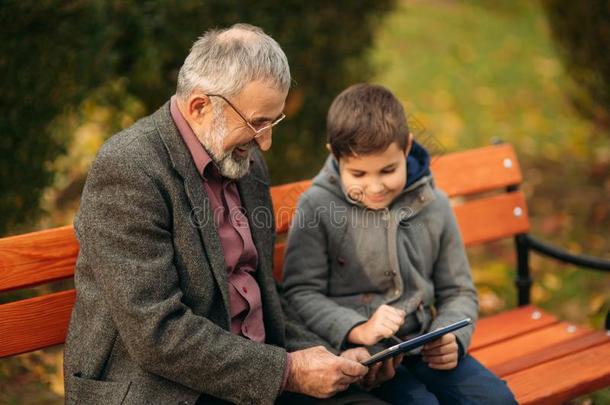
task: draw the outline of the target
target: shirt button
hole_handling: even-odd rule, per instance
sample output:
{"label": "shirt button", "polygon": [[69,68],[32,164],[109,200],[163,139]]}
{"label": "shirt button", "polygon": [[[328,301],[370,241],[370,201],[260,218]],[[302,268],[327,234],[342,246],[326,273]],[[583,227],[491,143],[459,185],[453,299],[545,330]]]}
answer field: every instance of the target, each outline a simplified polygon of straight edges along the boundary
{"label": "shirt button", "polygon": [[242,291],[247,294],[248,291],[246,287],[242,287]]}

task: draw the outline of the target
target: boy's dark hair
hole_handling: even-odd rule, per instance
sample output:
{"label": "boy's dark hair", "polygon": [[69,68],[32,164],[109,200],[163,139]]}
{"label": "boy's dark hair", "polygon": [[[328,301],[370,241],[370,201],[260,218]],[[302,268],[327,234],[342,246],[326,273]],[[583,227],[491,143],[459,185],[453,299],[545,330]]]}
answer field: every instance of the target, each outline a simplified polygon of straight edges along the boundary
{"label": "boy's dark hair", "polygon": [[409,130],[402,105],[388,89],[382,86],[363,83],[350,86],[338,95],[331,105],[327,115],[327,140],[334,156],[338,159],[345,156],[364,155],[383,151],[395,141],[403,151],[407,148]]}

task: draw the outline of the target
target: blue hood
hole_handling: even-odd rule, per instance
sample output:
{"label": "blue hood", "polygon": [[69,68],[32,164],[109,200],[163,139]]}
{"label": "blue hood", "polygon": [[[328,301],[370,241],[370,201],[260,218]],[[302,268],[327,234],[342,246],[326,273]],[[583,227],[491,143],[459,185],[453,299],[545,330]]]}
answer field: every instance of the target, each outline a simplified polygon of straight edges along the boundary
{"label": "blue hood", "polygon": [[420,179],[425,176],[430,175],[430,171],[429,167],[430,163],[430,156],[426,149],[420,145],[415,141],[413,141],[411,149],[407,158],[407,181],[405,187],[405,189]]}

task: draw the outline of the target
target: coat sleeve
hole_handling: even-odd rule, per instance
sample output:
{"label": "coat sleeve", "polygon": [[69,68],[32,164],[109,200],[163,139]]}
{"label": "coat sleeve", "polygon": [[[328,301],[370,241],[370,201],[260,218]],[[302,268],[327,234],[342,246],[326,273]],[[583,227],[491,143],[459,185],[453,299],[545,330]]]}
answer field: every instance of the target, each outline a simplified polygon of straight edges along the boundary
{"label": "coat sleeve", "polygon": [[317,211],[308,202],[306,196],[302,196],[300,200],[290,229],[284,261],[284,272],[285,296],[291,307],[303,320],[308,328],[329,342],[334,348],[338,350],[344,347],[348,333],[354,327],[368,320],[351,308],[340,306],[328,297],[329,265],[329,256],[327,235],[323,223],[318,216],[321,210]]}
{"label": "coat sleeve", "polygon": [[286,349],[290,352],[316,346],[324,346],[326,349],[335,354],[339,354],[338,350],[320,336],[311,331],[308,327],[304,325],[302,320],[291,305],[287,301],[283,292],[283,285],[279,284],[278,288],[285,317],[286,331]]}
{"label": "coat sleeve", "polygon": [[279,391],[285,366],[286,352],[283,348],[257,343],[232,334],[203,316],[193,313],[190,307],[184,303],[180,277],[174,265],[174,257],[170,208],[163,191],[156,181],[147,174],[144,166],[115,148],[112,152],[102,150],[89,173],[76,226],[80,247],[93,274],[96,287],[100,289],[109,308],[113,322],[132,359],[144,370],[179,383],[197,391],[235,403],[273,403]]}
{"label": "coat sleeve", "polygon": [[433,277],[437,315],[431,325],[430,330],[434,330],[465,318],[472,318],[473,325],[465,327],[454,332],[464,354],[467,352],[478,315],[478,302],[477,293],[471,277],[470,268],[458,226],[447,198],[443,195],[440,199],[443,205],[444,221],[438,256],[434,264]]}

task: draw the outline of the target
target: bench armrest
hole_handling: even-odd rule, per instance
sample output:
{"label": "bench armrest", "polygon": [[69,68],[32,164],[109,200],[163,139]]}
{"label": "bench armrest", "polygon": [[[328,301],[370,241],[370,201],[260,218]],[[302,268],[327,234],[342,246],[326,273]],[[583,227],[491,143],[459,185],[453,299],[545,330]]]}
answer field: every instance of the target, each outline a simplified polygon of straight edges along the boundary
{"label": "bench armrest", "polygon": [[531,249],[541,254],[558,260],[562,262],[569,263],[581,267],[602,271],[610,271],[610,260],[587,255],[576,255],[539,240],[527,234],[519,235],[523,238],[523,242]]}
{"label": "bench armrest", "polygon": [[[530,301],[530,289],[532,282],[529,269],[529,250],[534,251],[548,257],[577,266],[606,272],[610,272],[610,260],[587,255],[577,255],[556,247],[546,242],[543,242],[527,234],[520,234],[515,237],[518,265],[518,274],[515,281],[518,292],[518,298],[519,306],[527,305]],[[610,335],[610,309],[606,315],[605,324],[605,328]]]}

